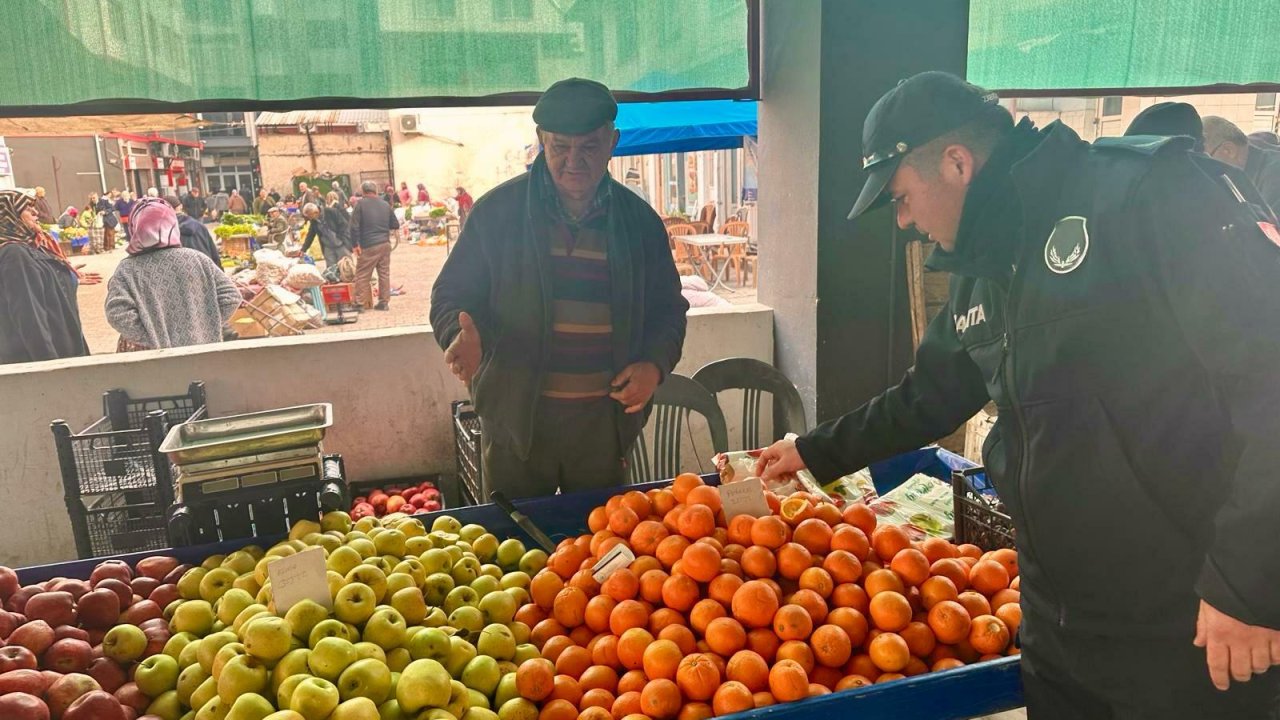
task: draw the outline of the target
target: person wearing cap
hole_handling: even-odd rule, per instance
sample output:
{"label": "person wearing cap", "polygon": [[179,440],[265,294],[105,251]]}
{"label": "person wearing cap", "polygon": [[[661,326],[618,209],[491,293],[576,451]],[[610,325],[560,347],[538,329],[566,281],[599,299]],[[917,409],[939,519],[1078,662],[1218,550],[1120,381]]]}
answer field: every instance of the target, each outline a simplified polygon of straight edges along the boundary
{"label": "person wearing cap", "polygon": [[621,485],[627,480],[625,460],[647,418],[654,391],[681,358],[687,310],[662,221],[649,205],[609,176],[606,168],[619,136],[613,124],[618,107],[609,89],[597,82],[575,78],[554,83],[537,101],[533,114],[542,148],[529,171],[501,185],[477,200],[458,241],[436,281],[431,297],[431,323],[451,371],[470,388],[481,421],[486,489],[521,497]]}
{"label": "person wearing cap", "polygon": [[851,217],[890,202],[900,228],[914,228],[939,244],[928,264],[953,273],[948,306],[932,321],[902,382],[862,406],[793,441],[780,441],[763,452],[756,471],[767,479],[807,467],[821,484],[948,435],[993,399],[1000,417],[984,445],[984,465],[1015,525],[1020,576],[1022,677],[1029,718],[1268,718],[1280,684],[1280,547],[1272,538],[1280,507],[1280,386],[1275,369],[1280,366],[1280,250],[1255,224],[1248,206],[1196,165],[1188,137],[1108,137],[1089,145],[1059,121],[1039,131],[1026,119],[1015,125],[993,95],[946,73],[928,72],[899,83],[873,106],[864,124],[862,165],[868,175]]}
{"label": "person wearing cap", "polygon": [[1211,157],[1239,168],[1250,178],[1264,199],[1273,211],[1280,211],[1280,150],[1264,142],[1256,140],[1252,141],[1231,121],[1216,115],[1203,118],[1205,152]]}

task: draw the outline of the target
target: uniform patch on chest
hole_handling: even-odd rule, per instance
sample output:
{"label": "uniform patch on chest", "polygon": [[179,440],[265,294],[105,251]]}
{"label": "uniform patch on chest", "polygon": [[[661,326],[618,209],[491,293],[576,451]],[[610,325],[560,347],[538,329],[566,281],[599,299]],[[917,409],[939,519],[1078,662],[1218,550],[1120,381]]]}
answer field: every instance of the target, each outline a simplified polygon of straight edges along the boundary
{"label": "uniform patch on chest", "polygon": [[1076,270],[1084,261],[1089,251],[1089,238],[1086,218],[1081,216],[1068,216],[1057,221],[1045,245],[1044,258],[1046,266],[1055,274],[1066,274]]}
{"label": "uniform patch on chest", "polygon": [[963,335],[970,327],[985,323],[987,321],[984,306],[980,304],[969,309],[967,313],[954,315],[954,319],[957,335]]}

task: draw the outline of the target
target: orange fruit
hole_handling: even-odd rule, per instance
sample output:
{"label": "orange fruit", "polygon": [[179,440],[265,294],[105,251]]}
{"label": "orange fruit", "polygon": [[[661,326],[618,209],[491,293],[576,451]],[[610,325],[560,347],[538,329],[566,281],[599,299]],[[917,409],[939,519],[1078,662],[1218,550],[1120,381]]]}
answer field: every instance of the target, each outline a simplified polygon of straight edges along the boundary
{"label": "orange fruit", "polygon": [[621,637],[623,633],[632,628],[643,628],[647,626],[650,612],[637,600],[625,600],[616,605],[610,615],[609,628],[612,634]]}
{"label": "orange fruit", "polygon": [[828,668],[840,668],[851,658],[853,645],[849,636],[841,627],[833,624],[825,624],[814,630],[810,638],[810,643],[816,662]]}
{"label": "orange fruit", "polygon": [[575,644],[585,648],[594,637],[594,633],[587,626],[583,625],[573,629],[569,633],[569,637]]}
{"label": "orange fruit", "polygon": [[867,686],[873,684],[871,680],[861,675],[845,675],[839,682],[834,689],[836,692]]}
{"label": "orange fruit", "polygon": [[862,652],[854,655],[844,669],[846,674],[855,675],[860,675],[867,678],[872,681],[879,677],[882,671],[878,668],[866,652]]}
{"label": "orange fruit", "polygon": [[636,701],[638,704],[639,695],[648,679],[642,670],[629,670],[622,675],[619,680],[618,687],[619,697],[625,694],[633,692],[636,693]]}
{"label": "orange fruit", "polygon": [[706,654],[696,653],[685,657],[679,664],[676,675],[676,683],[686,699],[697,701],[711,700],[721,683],[721,676],[718,668]]}
{"label": "orange fruit", "polygon": [[660,569],[653,569],[645,572],[640,576],[640,587],[639,592],[642,599],[651,603],[656,603],[661,602],[661,588],[670,574]]}
{"label": "orange fruit", "polygon": [[934,662],[930,669],[931,672],[938,672],[962,667],[966,664],[956,658],[944,658]]}
{"label": "orange fruit", "polygon": [[531,628],[543,620],[549,617],[548,613],[535,603],[530,602],[521,606],[514,616],[514,620],[523,623]]}
{"label": "orange fruit", "polygon": [[656,635],[667,627],[672,625],[683,626],[686,621],[685,617],[680,613],[669,608],[659,608],[652,613],[649,617],[648,628],[650,632]]}
{"label": "orange fruit", "polygon": [[867,650],[872,662],[882,671],[888,673],[896,673],[906,668],[911,658],[910,650],[906,642],[900,635],[890,632],[884,632],[872,639],[868,645]]}
{"label": "orange fruit", "polygon": [[814,591],[806,589],[799,589],[789,597],[788,602],[803,607],[808,613],[815,625],[824,622],[829,610],[826,601]]}
{"label": "orange fruit", "polygon": [[1021,575],[1013,578],[1010,583],[1010,589],[1020,591],[1020,587]]}
{"label": "orange fruit", "polygon": [[906,642],[913,656],[924,657],[931,653],[938,643],[933,632],[925,622],[913,621],[898,633]]}
{"label": "orange fruit", "polygon": [[1019,573],[1017,551],[1007,548],[992,550],[988,558],[1004,566],[1008,574],[1011,579],[1018,577]]}
{"label": "orange fruit", "polygon": [[869,608],[869,598],[866,592],[861,586],[854,583],[845,583],[835,586],[831,598],[831,602],[834,606],[852,608],[865,614]]}
{"label": "orange fruit", "polygon": [[712,535],[716,525],[714,511],[706,505],[688,505],[678,519],[679,533],[690,540],[695,540]]}
{"label": "orange fruit", "polygon": [[710,704],[706,703],[686,703],[681,710],[677,720],[708,720],[715,715],[714,711]]}
{"label": "orange fruit", "polygon": [[1010,639],[1010,632],[1003,621],[992,615],[983,615],[973,618],[968,638],[970,643],[975,650],[984,654],[1002,654],[1008,646]]}
{"label": "orange fruit", "polygon": [[554,687],[555,667],[551,661],[543,658],[534,658],[519,664],[516,675],[516,685],[521,696],[535,702],[540,702],[550,696]]}
{"label": "orange fruit", "polygon": [[721,574],[712,580],[708,587],[707,593],[708,597],[719,602],[727,608],[731,605],[733,595],[736,591],[744,583],[743,579],[737,576],[728,574]]}
{"label": "orange fruit", "polygon": [[965,607],[971,617],[976,617],[980,615],[991,614],[992,610],[990,603],[984,595],[972,590],[961,592],[957,599],[958,602]]}
{"label": "orange fruit", "polygon": [[829,528],[833,528],[837,525],[842,523],[842,511],[833,502],[820,502],[815,507],[815,518],[820,520]]}
{"label": "orange fruit", "polygon": [[842,525],[834,529],[830,544],[831,550],[842,550],[851,553],[860,561],[864,562],[870,557],[871,549],[870,542],[864,532],[858,528],[851,525]]}
{"label": "orange fruit", "polygon": [[647,647],[642,654],[642,667],[647,677],[651,679],[658,679],[662,678],[674,680],[677,668],[684,655],[674,641],[659,639]]}
{"label": "orange fruit", "polygon": [[670,532],[679,533],[679,519],[686,507],[683,503],[679,503],[664,515],[662,519],[663,524]]}
{"label": "orange fruit", "polygon": [[759,655],[769,663],[774,661],[781,642],[773,632],[771,628],[757,628],[747,632],[747,649]]}
{"label": "orange fruit", "polygon": [[670,575],[662,585],[662,599],[666,607],[682,612],[688,612],[698,600],[700,596],[700,591],[696,582],[687,575]]}
{"label": "orange fruit", "polygon": [[771,550],[761,545],[752,545],[744,550],[740,563],[747,577],[758,578],[772,577],[777,571],[777,558]]}
{"label": "orange fruit", "polygon": [[840,669],[819,664],[810,675],[811,686],[815,684],[822,686],[824,690],[829,691],[833,690],[843,675]]}
{"label": "orange fruit", "polygon": [[883,568],[871,571],[866,577],[863,584],[868,596],[872,598],[883,592],[894,592],[905,595],[906,590],[902,578],[892,570]]}
{"label": "orange fruit", "polygon": [[970,557],[975,559],[979,559],[983,553],[980,547],[967,543],[956,546],[960,557]]}
{"label": "orange fruit", "polygon": [[959,559],[944,559],[935,561],[931,564],[930,571],[931,576],[941,576],[951,580],[957,591],[965,591],[969,585],[969,570]]}
{"label": "orange fruit", "polygon": [[633,510],[626,505],[611,513],[609,519],[609,529],[617,535],[621,537],[629,537],[638,525],[642,518]]}
{"label": "orange fruit", "polygon": [[910,538],[904,529],[897,525],[883,525],[875,528],[871,535],[871,544],[877,555],[883,561],[889,561],[901,551],[911,547]]}
{"label": "orange fruit", "polygon": [[691,473],[682,473],[673,480],[671,491],[678,503],[686,503],[689,492],[694,488],[705,485],[704,481],[698,475]]}
{"label": "orange fruit", "polygon": [[539,715],[539,720],[575,720],[578,716],[579,712],[575,704],[563,699],[554,699],[544,705]]}
{"label": "orange fruit", "polygon": [[807,673],[812,673],[817,664],[811,647],[805,641],[793,640],[784,642],[779,646],[776,656],[777,660],[793,660],[802,666]]}
{"label": "orange fruit", "polygon": [[558,548],[548,560],[547,566],[564,579],[567,580],[580,569],[583,563],[589,556],[589,550],[571,543]]}
{"label": "orange fruit", "polygon": [[757,692],[767,689],[769,669],[768,665],[760,655],[750,650],[740,650],[731,656],[726,666],[725,676],[729,681],[740,682],[752,692]]}
{"label": "orange fruit", "polygon": [[567,637],[568,630],[553,618],[547,618],[536,625],[531,629],[530,642],[541,649],[551,640],[557,637]]}
{"label": "orange fruit", "polygon": [[665,640],[669,640],[673,642],[680,648],[681,656],[683,656],[696,651],[696,639],[692,631],[687,627],[683,625],[670,625],[665,627],[659,632],[657,638]]}
{"label": "orange fruit", "polygon": [[536,574],[530,583],[529,589],[531,598],[539,607],[548,612],[552,610],[556,596],[564,586],[564,581],[558,574],[549,570],[543,570]]}
{"label": "orange fruit", "polygon": [[672,535],[662,540],[659,544],[655,554],[658,560],[668,569],[672,567],[674,563],[680,560],[686,548],[690,547],[691,541],[680,535]]}
{"label": "orange fruit", "polygon": [[1007,588],[998,591],[992,595],[990,600],[993,610],[997,610],[1001,607],[1007,604],[1018,604],[1020,601],[1020,591]]}
{"label": "orange fruit", "polygon": [[672,492],[668,489],[660,489],[652,491],[650,498],[655,515],[662,516],[671,510],[678,502]]}
{"label": "orange fruit", "polygon": [[886,591],[873,596],[870,601],[869,612],[870,618],[875,627],[883,631],[896,632],[906,627],[911,622],[913,613],[906,597],[898,592]]}
{"label": "orange fruit", "polygon": [[795,526],[807,519],[812,518],[814,514],[813,503],[809,498],[802,496],[799,492],[781,501],[778,515],[789,524]]}
{"label": "orange fruit", "polygon": [[576,644],[565,633],[560,633],[546,641],[541,650],[543,657],[554,663],[565,648],[572,646]]}
{"label": "orange fruit", "polygon": [[644,651],[655,642],[653,635],[643,628],[638,627],[626,630],[619,638],[617,648],[619,661],[623,667],[629,670],[643,669]]}
{"label": "orange fruit", "polygon": [[732,543],[744,546],[752,545],[751,534],[752,528],[755,522],[755,518],[751,515],[741,514],[730,518],[727,527],[727,538]]}
{"label": "orange fruit", "polygon": [[797,663],[790,660],[781,660],[770,669],[769,676],[769,690],[771,695],[779,701],[788,702],[799,700],[809,696],[809,685],[807,672]]}
{"label": "orange fruit", "polygon": [[822,568],[828,573],[835,584],[856,582],[862,575],[862,565],[860,560],[848,550],[831,550],[823,559]]}
{"label": "orange fruit", "polygon": [[776,635],[783,641],[807,639],[813,630],[813,621],[807,610],[798,605],[789,604],[779,608],[773,617],[773,628]]}
{"label": "orange fruit", "polygon": [[641,710],[640,703],[641,692],[633,689],[632,691],[622,692],[617,696],[611,710],[611,715],[614,720],[620,720],[621,718],[631,714],[639,714]]}
{"label": "orange fruit", "polygon": [[811,553],[802,546],[796,543],[785,543],[776,553],[777,557],[778,573],[782,577],[793,580],[798,580],[803,571],[813,565],[813,558]]}
{"label": "orange fruit", "polygon": [[907,548],[898,552],[892,559],[889,568],[902,577],[905,583],[911,586],[919,586],[929,577],[930,563],[922,552],[913,548]]}
{"label": "orange fruit", "polygon": [[714,512],[719,512],[722,508],[722,504],[719,489],[715,486],[703,485],[692,488],[686,497],[685,502],[689,505],[703,505],[708,507]]}
{"label": "orange fruit", "polygon": [[731,604],[732,615],[747,628],[764,628],[770,625],[779,606],[778,597],[770,586],[759,580],[753,580],[745,583],[735,592]]}
{"label": "orange fruit", "polygon": [[971,616],[961,603],[954,601],[941,601],[928,611],[927,623],[939,642],[950,644],[955,644],[968,637],[971,623]]}
{"label": "orange fruit", "polygon": [[655,679],[646,684],[641,694],[640,702],[642,712],[655,720],[670,720],[676,717],[680,712],[682,701],[680,690],[671,679]]}
{"label": "orange fruit", "polygon": [[620,667],[617,651],[618,645],[618,638],[610,634],[603,634],[596,637],[594,645],[591,649],[592,658],[592,662],[597,665],[603,665],[615,668]]}
{"label": "orange fruit", "polygon": [[651,515],[653,511],[652,505],[648,496],[637,490],[632,490],[623,494],[621,505],[632,510],[636,515],[642,519]]}
{"label": "orange fruit", "polygon": [[608,527],[608,510],[603,506],[598,506],[590,511],[587,520],[588,528],[594,533],[604,530]]}
{"label": "orange fruit", "polygon": [[717,549],[709,544],[700,541],[686,548],[681,559],[681,564],[685,573],[698,582],[709,582],[719,574],[721,557]]}
{"label": "orange fruit", "polygon": [[830,612],[826,620],[828,624],[834,625],[844,630],[853,647],[860,647],[865,640],[869,630],[869,624],[867,618],[858,610],[851,608],[836,608]]}
{"label": "orange fruit", "polygon": [[548,698],[549,701],[558,700],[564,700],[570,703],[576,707],[580,702],[583,692],[580,687],[577,679],[564,675],[556,675],[554,681],[552,693]]}
{"label": "orange fruit", "polygon": [[715,600],[709,599],[702,599],[697,602],[689,612],[689,624],[696,633],[705,634],[708,626],[714,619],[726,617],[727,613],[726,608]]}
{"label": "orange fruit", "polygon": [[720,617],[713,620],[707,625],[704,635],[706,644],[709,650],[721,656],[729,656],[747,646],[747,632],[737,620],[727,617]]}
{"label": "orange fruit", "polygon": [[831,527],[825,522],[816,518],[810,518],[799,523],[794,530],[792,538],[793,542],[801,545],[814,554],[824,554],[829,551],[833,534]]}
{"label": "orange fruit", "polygon": [[589,600],[584,611],[584,621],[586,626],[594,632],[599,633],[608,631],[612,612],[617,605],[617,601],[607,595],[597,595]]}
{"label": "orange fruit", "polygon": [[777,701],[768,690],[753,693],[753,698],[756,708],[766,707],[777,704]]}
{"label": "orange fruit", "polygon": [[920,543],[919,549],[926,557],[930,565],[938,560],[943,559],[956,558],[959,556],[959,552],[954,545],[945,539],[934,537],[928,537]]}
{"label": "orange fruit", "polygon": [[813,591],[825,599],[830,597],[834,589],[835,584],[830,572],[820,567],[809,567],[802,572],[798,582],[799,588]]}
{"label": "orange fruit", "polygon": [[575,644],[564,649],[555,660],[556,673],[578,678],[591,666],[591,654],[586,648]]}
{"label": "orange fruit", "polygon": [[[596,664],[588,667],[582,674],[579,680],[580,687],[585,691],[600,689],[613,693],[617,688],[619,677],[617,672],[614,668]],[[613,705],[611,699],[609,706]]]}
{"label": "orange fruit", "polygon": [[639,555],[628,567],[638,578],[642,577],[645,573],[651,570],[662,570],[664,565],[655,557],[651,555]]}
{"label": "orange fruit", "polygon": [[790,529],[782,519],[774,515],[770,515],[756,519],[752,526],[751,533],[751,541],[753,545],[760,545],[770,549],[778,549],[790,539]]}
{"label": "orange fruit", "polygon": [[586,593],[588,597],[598,594],[601,586],[599,582],[594,579],[591,568],[592,558],[588,557],[584,562],[586,567],[574,573],[566,586],[579,589]]}
{"label": "orange fruit", "polygon": [[1022,619],[1022,612],[1019,604],[1015,603],[1006,603],[995,610],[995,616],[1004,622],[1008,629],[1011,637],[1015,635],[1020,627]]}
{"label": "orange fruit", "polygon": [[742,683],[735,681],[729,681],[720,686],[713,695],[712,706],[715,715],[725,715],[743,711],[754,708],[753,692]]}
{"label": "orange fruit", "polygon": [[622,568],[610,575],[601,586],[601,592],[619,602],[635,598],[639,591],[639,579],[629,568]]}
{"label": "orange fruit", "polygon": [[921,603],[926,610],[930,609],[939,602],[946,600],[958,600],[958,592],[953,582],[945,576],[935,575],[927,579],[920,587]]}
{"label": "orange fruit", "polygon": [[637,555],[653,555],[656,551],[658,544],[671,534],[661,522],[653,520],[644,520],[639,522],[629,537],[630,545]]}
{"label": "orange fruit", "polygon": [[[613,720],[613,716],[611,710],[611,706],[606,706],[588,705],[586,696],[582,702],[582,710],[578,716],[578,720]],[[600,695],[593,696],[592,702],[599,702],[605,695],[609,696],[611,703],[613,702],[612,694],[602,691],[597,691]]]}
{"label": "orange fruit", "polygon": [[1009,574],[1004,565],[992,560],[981,560],[970,569],[969,580],[973,589],[987,596],[991,596],[996,592],[1007,588],[1010,581]]}

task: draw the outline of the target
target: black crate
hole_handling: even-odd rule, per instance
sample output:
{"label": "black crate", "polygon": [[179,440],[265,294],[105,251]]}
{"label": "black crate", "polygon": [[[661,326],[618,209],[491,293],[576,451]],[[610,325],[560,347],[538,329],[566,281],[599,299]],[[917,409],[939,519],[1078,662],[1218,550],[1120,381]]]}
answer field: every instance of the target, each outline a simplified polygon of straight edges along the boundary
{"label": "black crate", "polygon": [[175,547],[179,547],[248,538],[285,535],[296,521],[304,519],[318,520],[322,513],[335,510],[348,510],[350,506],[345,483],[345,470],[340,455],[326,455],[323,461],[323,473],[321,478],[281,482],[251,487],[243,487],[213,496],[193,499],[185,497],[183,502],[173,504],[169,509],[167,521],[168,541]]}
{"label": "black crate", "polygon": [[204,383],[196,380],[190,384],[186,395],[133,398],[123,389],[108,390],[103,396],[104,415],[116,429],[138,429],[143,427],[143,421],[149,413],[158,410],[164,410],[170,426],[185,423],[207,405]]}
{"label": "black crate", "polygon": [[[79,555],[84,558],[162,549],[168,547],[168,538],[165,529],[165,503],[157,501],[157,491],[153,488],[124,494],[106,494],[90,507],[80,506],[83,510],[80,518],[89,549],[87,553],[78,547]],[[81,537],[77,532],[77,546]]]}
{"label": "black crate", "polygon": [[993,489],[983,466],[952,472],[955,538],[958,544],[971,543],[985,550],[1015,547],[1015,531],[1013,523],[1004,506],[995,495],[990,493]]}
{"label": "black crate", "polygon": [[451,403],[459,485],[464,502],[475,505],[484,499],[483,468],[481,442],[481,423],[470,400],[461,400]]}

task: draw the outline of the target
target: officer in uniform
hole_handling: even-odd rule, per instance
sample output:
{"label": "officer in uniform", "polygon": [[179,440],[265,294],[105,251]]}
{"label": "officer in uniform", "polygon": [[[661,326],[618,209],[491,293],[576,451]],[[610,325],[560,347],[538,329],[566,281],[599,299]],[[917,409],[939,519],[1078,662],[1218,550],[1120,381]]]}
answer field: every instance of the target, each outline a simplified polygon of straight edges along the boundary
{"label": "officer in uniform", "polygon": [[1023,681],[1030,719],[1061,718],[1263,718],[1275,711],[1280,672],[1280,547],[1273,538],[1280,506],[1280,249],[1260,231],[1251,208],[1191,160],[1192,140],[1182,137],[1107,138],[1090,145],[1060,122],[1038,131],[1027,119],[1015,125],[993,95],[942,72],[914,75],[883,96],[869,112],[862,137],[868,178],[850,217],[892,200],[900,228],[914,227],[940,244],[929,265],[954,273],[948,306],[933,320],[903,381],[872,401],[794,441],[781,441],[764,452],[756,471],[767,478],[808,467],[822,483],[948,434],[993,399],[1000,416],[984,447],[985,464],[1016,526],[1021,581]]}

